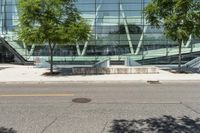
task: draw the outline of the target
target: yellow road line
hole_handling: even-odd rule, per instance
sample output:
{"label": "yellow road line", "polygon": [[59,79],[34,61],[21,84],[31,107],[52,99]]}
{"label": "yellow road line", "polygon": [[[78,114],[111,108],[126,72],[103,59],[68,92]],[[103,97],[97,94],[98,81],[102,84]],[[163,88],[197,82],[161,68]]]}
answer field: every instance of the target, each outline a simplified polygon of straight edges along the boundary
{"label": "yellow road line", "polygon": [[0,97],[61,97],[74,96],[74,94],[71,94],[65,93],[63,94],[0,94]]}

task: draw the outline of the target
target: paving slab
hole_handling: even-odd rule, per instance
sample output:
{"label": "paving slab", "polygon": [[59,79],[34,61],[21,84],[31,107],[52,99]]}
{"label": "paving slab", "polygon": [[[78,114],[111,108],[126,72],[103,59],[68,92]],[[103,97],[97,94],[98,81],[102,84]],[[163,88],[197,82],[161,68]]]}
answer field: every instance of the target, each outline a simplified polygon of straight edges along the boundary
{"label": "paving slab", "polygon": [[[12,68],[11,65],[7,65],[11,67],[1,70],[0,73],[0,81],[1,83],[14,82],[20,82],[18,83],[27,82],[25,83],[32,82],[42,83],[45,82],[114,82],[135,81],[200,81],[200,74],[176,74],[161,70],[159,74],[115,74],[95,75],[71,75],[69,74],[53,76],[45,76],[43,75],[44,73],[49,71],[49,69],[45,68],[36,68],[33,66],[22,66],[14,65]],[[6,64],[2,66],[6,67]]]}

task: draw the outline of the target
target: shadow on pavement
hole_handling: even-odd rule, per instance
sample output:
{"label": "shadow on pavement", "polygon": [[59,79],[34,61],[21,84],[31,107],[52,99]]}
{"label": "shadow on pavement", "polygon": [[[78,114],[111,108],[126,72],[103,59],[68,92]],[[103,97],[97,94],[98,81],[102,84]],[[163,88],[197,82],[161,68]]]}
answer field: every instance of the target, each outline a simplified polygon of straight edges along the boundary
{"label": "shadow on pavement", "polygon": [[10,67],[0,67],[0,71],[1,70],[9,68]]}
{"label": "shadow on pavement", "polygon": [[60,76],[72,75],[72,68],[58,68],[58,70],[60,73],[59,77]]}
{"label": "shadow on pavement", "polygon": [[0,127],[0,133],[17,133],[17,131],[13,130],[15,129],[10,128]]}
{"label": "shadow on pavement", "polygon": [[42,75],[47,76],[52,76],[57,77],[64,76],[68,76],[72,75],[72,68],[56,68],[56,70],[55,68],[53,73],[54,74],[50,73],[50,69],[49,71],[42,74]]}
{"label": "shadow on pavement", "polygon": [[161,116],[163,117],[155,118],[144,119],[134,120],[114,120],[111,127],[110,133],[143,133],[147,132],[160,133],[200,133],[200,118],[194,119],[192,119],[186,116],[179,118],[175,118],[171,116]]}

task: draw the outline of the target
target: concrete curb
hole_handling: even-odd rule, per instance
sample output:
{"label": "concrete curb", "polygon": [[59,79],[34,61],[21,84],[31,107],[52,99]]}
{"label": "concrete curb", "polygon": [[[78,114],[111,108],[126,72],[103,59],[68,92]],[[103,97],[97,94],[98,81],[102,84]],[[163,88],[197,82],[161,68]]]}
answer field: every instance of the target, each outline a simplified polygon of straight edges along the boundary
{"label": "concrete curb", "polygon": [[148,81],[159,81],[160,83],[173,82],[200,82],[200,78],[199,80],[130,80],[116,81],[112,80],[110,81],[106,80],[92,81],[94,80],[82,81],[0,81],[0,84],[57,84],[62,83],[60,84],[65,83],[78,83],[76,84],[81,83],[132,83],[136,82],[145,83],[149,84]]}

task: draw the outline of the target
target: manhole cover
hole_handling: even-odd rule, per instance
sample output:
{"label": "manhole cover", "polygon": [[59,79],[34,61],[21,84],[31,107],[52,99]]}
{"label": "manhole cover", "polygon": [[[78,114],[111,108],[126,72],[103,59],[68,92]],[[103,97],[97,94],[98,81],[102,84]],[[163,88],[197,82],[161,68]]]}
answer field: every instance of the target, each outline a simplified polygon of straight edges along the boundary
{"label": "manhole cover", "polygon": [[87,98],[76,98],[72,100],[72,102],[77,103],[87,103],[91,102],[91,99]]}
{"label": "manhole cover", "polygon": [[154,80],[152,81],[147,81],[147,83],[152,84],[160,84],[160,81],[158,80]]}

